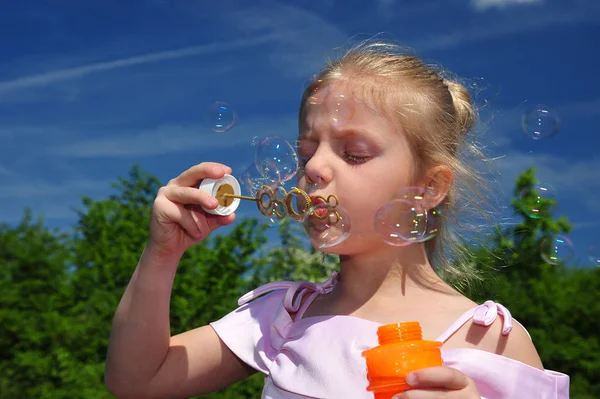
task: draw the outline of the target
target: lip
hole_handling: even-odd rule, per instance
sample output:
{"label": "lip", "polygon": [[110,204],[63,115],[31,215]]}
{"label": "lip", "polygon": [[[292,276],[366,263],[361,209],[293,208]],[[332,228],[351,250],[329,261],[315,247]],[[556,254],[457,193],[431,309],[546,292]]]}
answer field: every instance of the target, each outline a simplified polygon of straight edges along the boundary
{"label": "lip", "polygon": [[327,206],[323,207],[319,207],[319,206],[323,204],[327,204],[327,202],[322,198],[316,195],[310,195],[309,198],[311,199],[312,207],[318,206],[319,208],[313,211],[316,215],[316,216],[320,218],[324,218],[327,214],[329,207]]}
{"label": "lip", "polygon": [[319,205],[327,202],[322,198],[316,195],[309,195],[309,199],[310,198],[313,205]]}

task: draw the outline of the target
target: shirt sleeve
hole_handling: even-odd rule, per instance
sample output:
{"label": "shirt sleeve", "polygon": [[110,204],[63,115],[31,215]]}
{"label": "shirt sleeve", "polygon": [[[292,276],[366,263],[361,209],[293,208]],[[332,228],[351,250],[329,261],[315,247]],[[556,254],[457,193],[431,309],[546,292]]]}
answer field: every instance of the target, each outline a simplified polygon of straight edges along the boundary
{"label": "shirt sleeve", "polygon": [[276,315],[282,306],[285,290],[276,290],[241,306],[219,320],[209,323],[219,337],[234,354],[245,363],[259,371],[267,374],[271,365],[273,356],[273,350],[270,346],[269,335]]}

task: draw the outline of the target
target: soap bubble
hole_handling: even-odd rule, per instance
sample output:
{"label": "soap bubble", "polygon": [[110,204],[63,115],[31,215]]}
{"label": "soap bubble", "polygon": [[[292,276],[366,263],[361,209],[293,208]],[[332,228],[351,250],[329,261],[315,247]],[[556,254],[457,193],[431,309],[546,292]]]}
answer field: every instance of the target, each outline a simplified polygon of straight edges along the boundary
{"label": "soap bubble", "polygon": [[521,208],[524,213],[531,218],[536,219],[540,218],[545,214],[547,215],[553,213],[558,204],[557,199],[557,192],[551,185],[543,183],[538,183],[522,190],[519,197],[521,204]]}
{"label": "soap bubble", "polygon": [[331,202],[319,201],[315,201],[311,207],[307,211],[307,215],[303,223],[309,239],[313,246],[320,249],[330,248],[340,244],[350,236],[351,222],[347,212],[336,203],[336,206],[332,206]]}
{"label": "soap bubble", "polygon": [[378,210],[375,217],[375,230],[386,243],[395,246],[404,246],[419,240],[425,234],[426,228],[426,216],[427,210],[418,205],[408,200],[402,199],[396,199],[389,202]]}
{"label": "soap bubble", "polygon": [[255,157],[255,161],[256,167],[262,176],[272,181],[282,183],[287,181],[295,176],[298,168],[298,156],[293,146],[287,141],[278,137],[266,137],[256,146]]}
{"label": "soap bubble", "polygon": [[436,208],[432,208],[427,211],[427,226],[425,232],[420,240],[422,242],[427,241],[435,236],[439,232],[440,224],[440,219],[442,215],[440,210]]}
{"label": "soap bubble", "polygon": [[241,185],[247,194],[255,197],[259,188],[265,185],[272,187],[277,185],[277,183],[273,182],[261,175],[257,169],[255,164],[253,163],[244,171],[240,179],[241,181]]}
{"label": "soap bubble", "polygon": [[340,93],[332,93],[328,99],[327,104],[329,108],[330,117],[333,125],[341,125],[350,121],[353,117],[355,112],[355,108],[354,101],[345,95]]}
{"label": "soap bubble", "polygon": [[[322,86],[323,80],[318,80],[317,85],[307,97],[306,101],[306,105],[311,106],[317,105],[321,105],[324,101],[330,89],[326,86]],[[308,83],[312,85],[312,81]]]}
{"label": "soap bubble", "polygon": [[320,186],[322,181],[320,177],[317,177],[317,179],[314,183],[311,179],[306,179],[305,187],[305,191],[308,195],[312,195],[314,193],[318,190]]}
{"label": "soap bubble", "polygon": [[[312,180],[306,176],[304,167],[299,167],[297,173],[297,177],[296,181],[300,183],[302,189],[309,195],[314,193],[319,189],[322,180],[320,176],[317,176],[316,181],[312,181]],[[302,181],[303,177],[305,179]]]}
{"label": "soap bubble", "polygon": [[209,107],[207,115],[211,129],[216,132],[221,133],[226,131],[232,128],[237,122],[237,113],[228,103],[217,101]]}
{"label": "soap bubble", "polygon": [[588,258],[592,263],[595,266],[600,266],[600,249],[596,244],[592,244],[588,249]]}
{"label": "soap bubble", "polygon": [[437,233],[439,212],[429,206],[425,198],[425,193],[431,193],[431,191],[421,187],[407,187],[397,193],[394,198],[377,211],[375,217],[375,231],[387,244],[395,246],[403,246],[408,245],[414,242],[422,242],[430,239]]}
{"label": "soap bubble", "polygon": [[559,263],[565,263],[572,259],[574,255],[574,251],[572,243],[567,237],[561,235],[557,235],[553,237],[547,237],[543,239],[540,244],[541,250],[541,256],[544,261],[550,264],[555,265]]}
{"label": "soap bubble", "polygon": [[560,125],[560,120],[558,114],[552,109],[544,105],[537,105],[528,109],[524,114],[522,118],[522,126],[525,133],[531,138],[535,140],[541,140],[551,138],[558,132]]}

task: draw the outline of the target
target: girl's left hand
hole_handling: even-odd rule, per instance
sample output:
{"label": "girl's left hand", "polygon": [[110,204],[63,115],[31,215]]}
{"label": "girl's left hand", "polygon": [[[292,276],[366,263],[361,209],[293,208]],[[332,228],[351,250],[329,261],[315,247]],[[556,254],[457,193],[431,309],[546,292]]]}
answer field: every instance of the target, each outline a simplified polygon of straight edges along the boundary
{"label": "girl's left hand", "polygon": [[394,399],[435,399],[439,398],[456,399],[480,399],[480,395],[473,380],[459,370],[448,367],[432,367],[415,371],[407,375],[406,381],[413,389],[404,392],[394,396]]}

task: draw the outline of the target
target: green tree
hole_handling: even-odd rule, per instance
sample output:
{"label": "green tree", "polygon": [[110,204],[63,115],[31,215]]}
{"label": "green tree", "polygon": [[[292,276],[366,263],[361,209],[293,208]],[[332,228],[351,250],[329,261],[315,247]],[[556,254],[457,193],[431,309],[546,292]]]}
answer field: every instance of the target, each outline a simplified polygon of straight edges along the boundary
{"label": "green tree", "polygon": [[14,228],[4,224],[0,225],[0,259],[2,266],[0,270],[0,309],[0,398],[22,398],[26,397],[47,398],[66,398],[63,391],[55,391],[55,387],[69,383],[68,371],[75,365],[73,360],[63,347],[65,337],[72,325],[64,315],[72,303],[70,299],[68,281],[69,254],[65,243],[68,236],[44,227],[42,218],[34,222],[31,211],[27,210],[21,223]]}
{"label": "green tree", "polygon": [[277,227],[279,240],[273,245],[262,250],[254,265],[249,287],[251,289],[261,284],[277,280],[321,282],[331,276],[332,272],[336,270],[338,266],[337,256],[322,253],[311,247],[307,248],[300,238],[304,233],[302,225],[297,222],[286,219]]}
{"label": "green tree", "polygon": [[[148,226],[152,203],[160,184],[156,178],[143,172],[137,166],[132,168],[128,177],[119,179],[111,196],[100,200],[85,198],[72,236],[45,228],[42,220],[34,221],[30,212],[26,212],[22,222],[16,226],[0,225],[0,293],[0,399],[27,398],[110,398],[103,385],[103,371],[109,331],[114,312],[148,238]],[[474,299],[494,299],[506,305],[529,330],[547,368],[565,372],[572,377],[572,397],[581,399],[600,398],[600,367],[599,354],[600,305],[596,298],[600,287],[600,269],[575,269],[561,262],[546,262],[542,256],[541,242],[558,234],[567,234],[571,227],[565,218],[553,219],[552,202],[540,198],[534,190],[535,174],[530,169],[517,180],[513,205],[523,222],[508,229],[499,229],[489,245],[473,249],[474,261],[488,278],[479,291],[473,294]],[[187,251],[180,263],[172,294],[171,325],[173,334],[198,327],[221,317],[236,308],[239,296],[261,284],[276,280],[296,280],[321,281],[329,277],[337,265],[334,258],[306,248],[299,238],[301,226],[287,220],[278,227],[279,241],[267,247],[266,226],[260,219],[239,220],[227,235],[212,234],[211,238]],[[259,397],[264,376],[258,374],[207,398]],[[539,211],[533,219],[524,210],[535,206]]]}
{"label": "green tree", "polygon": [[[75,323],[72,333],[73,350],[80,360],[84,360],[95,382],[88,386],[88,397],[107,397],[101,380],[112,317],[147,240],[149,220],[153,200],[161,184],[156,178],[143,172],[136,166],[131,171],[128,178],[121,178],[115,186],[115,193],[105,200],[83,199],[84,209],[80,211],[73,247],[73,262],[75,269],[72,278],[76,306],[69,312]],[[227,235],[213,234],[210,238],[186,251],[180,262],[172,291],[171,308],[171,332],[175,334],[204,325],[223,316],[236,308],[238,298],[250,289],[274,279],[297,278],[301,274],[314,279],[325,275],[316,261],[317,255],[308,256],[291,235],[286,223],[280,230],[281,240],[293,258],[281,256],[279,246],[265,248],[267,226],[254,219],[239,220]],[[257,376],[205,397],[224,398],[259,397],[263,386],[262,376]],[[284,270],[297,270],[291,275],[285,274]],[[319,270],[312,273],[311,267]]]}
{"label": "green tree", "polygon": [[[128,178],[122,178],[114,185],[115,193],[105,200],[83,199],[84,210],[79,211],[79,219],[73,244],[73,261],[75,268],[72,278],[74,290],[75,305],[69,314],[75,322],[75,327],[72,331],[72,349],[87,366],[95,381],[87,387],[87,397],[110,397],[103,386],[103,370],[112,318],[121,297],[149,237],[148,229],[153,200],[160,186],[158,179],[143,172],[136,166],[131,171]],[[233,309],[242,290],[243,276],[251,268],[253,254],[265,243],[264,230],[256,220],[246,220],[237,223],[234,229],[226,236],[215,235],[187,251],[180,262],[172,293],[171,312],[171,329],[174,334],[201,326],[222,316]],[[240,397],[256,393],[260,386],[251,381],[230,388],[229,393],[214,394],[214,397]]]}
{"label": "green tree", "polygon": [[472,294],[472,298],[480,302],[486,299],[493,299],[510,309],[514,317],[528,329],[534,341],[546,368],[563,372],[571,376],[572,398],[588,399],[600,397],[600,342],[597,335],[600,330],[600,309],[597,298],[600,276],[598,269],[579,270],[568,266],[569,259],[560,259],[554,250],[554,245],[546,245],[561,235],[566,235],[572,228],[566,217],[554,218],[552,212],[556,205],[554,199],[546,198],[536,185],[535,170],[529,169],[517,178],[512,204],[514,211],[523,220],[517,225],[505,228],[498,228],[490,243],[473,250],[474,260],[486,278],[482,288]]}

